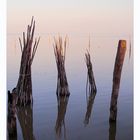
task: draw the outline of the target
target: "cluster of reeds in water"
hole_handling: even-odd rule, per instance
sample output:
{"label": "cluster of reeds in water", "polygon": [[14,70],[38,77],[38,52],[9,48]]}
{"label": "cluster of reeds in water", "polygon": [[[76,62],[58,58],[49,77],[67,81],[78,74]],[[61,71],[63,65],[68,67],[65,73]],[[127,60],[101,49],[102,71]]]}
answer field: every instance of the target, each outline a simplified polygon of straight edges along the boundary
{"label": "cluster of reeds in water", "polygon": [[37,49],[40,39],[40,37],[35,39],[35,41],[34,42],[34,38],[35,22],[33,18],[32,17],[31,25],[28,25],[27,29],[27,33],[25,37],[25,32],[23,32],[23,42],[22,42],[20,37],[19,39],[22,55],[21,58],[20,69],[18,82],[16,87],[17,99],[17,103],[21,105],[23,105],[30,104],[32,101],[32,93],[31,70],[31,66]]}
{"label": "cluster of reeds in water", "polygon": [[[12,94],[12,100],[10,104],[8,104],[8,125],[9,131],[11,134],[13,133],[16,128],[16,113],[15,108],[17,111],[17,115],[22,126],[25,120],[21,117],[26,116],[23,118],[28,118],[28,114],[24,113],[22,115],[22,111],[24,108],[24,112],[25,112],[29,112],[25,106],[29,104],[30,105],[31,105],[33,100],[32,93],[31,66],[37,49],[40,39],[40,37],[35,39],[35,42],[34,40],[35,22],[33,18],[32,19],[31,23],[27,28],[27,33],[25,37],[25,32],[23,32],[23,43],[19,37],[19,41],[21,49],[22,54],[21,59],[19,76],[16,88],[13,89]],[[68,102],[68,98],[70,94],[68,84],[65,67],[66,52],[67,46],[67,36],[63,41],[62,37],[58,37],[58,39],[54,38],[54,52],[57,68],[58,73],[57,80],[57,90],[56,90],[58,105],[58,114],[55,128],[56,132],[56,133],[59,137],[61,134],[61,128],[63,124],[65,128],[65,121],[64,121]],[[117,111],[117,97],[118,99],[120,81],[122,68],[126,49],[126,41],[124,40],[120,40],[118,45],[118,49],[114,68],[113,79],[112,95],[111,99],[110,108],[110,121],[116,121]],[[90,49],[85,53],[85,57],[87,69],[87,77],[86,96],[89,92],[89,95],[87,99],[87,111],[85,115],[85,119],[84,121],[85,125],[87,125],[89,121],[94,100],[97,90],[94,77],[93,70],[90,53]],[[29,122],[32,126],[32,120],[29,120]],[[33,139],[33,135],[31,133],[31,139]],[[89,43],[89,49],[90,47],[90,41]],[[16,107],[16,104],[20,106]],[[32,110],[31,112],[30,114],[32,114]],[[7,94],[10,95],[11,97],[11,94]],[[26,131],[26,129],[23,130]],[[32,127],[31,129],[32,132]]]}
{"label": "cluster of reeds in water", "polygon": [[89,50],[87,50],[87,52],[85,54],[85,59],[88,73],[87,71],[87,88],[88,86],[88,82],[89,84],[89,91],[90,93],[94,93],[95,92],[96,94],[97,90],[95,82],[95,80],[93,72],[93,67],[92,69],[93,66],[92,65],[90,53],[90,39],[89,42]]}
{"label": "cluster of reeds in water", "polygon": [[57,96],[69,96],[70,94],[68,86],[67,78],[65,68],[65,60],[66,56],[67,40],[67,36],[64,41],[63,43],[62,37],[57,38],[59,39],[54,38],[54,42],[55,42],[53,46],[54,46],[54,51],[56,63],[58,72],[57,81]]}
{"label": "cluster of reeds in water", "polygon": [[[9,136],[15,135],[13,136],[16,137],[16,113],[17,115],[19,120],[21,124],[21,125],[28,122],[27,126],[24,130],[24,124],[22,128],[24,132],[25,131],[29,130],[30,128],[28,129],[28,124],[29,124],[31,120],[29,119],[30,117],[28,113],[28,108],[27,110],[26,105],[31,105],[28,107],[32,107],[32,103],[33,99],[32,94],[32,84],[31,71],[31,67],[37,48],[40,40],[40,36],[39,38],[35,38],[35,40],[34,41],[35,22],[34,17],[33,19],[32,17],[31,24],[27,26],[27,33],[23,32],[23,43],[19,37],[19,41],[22,55],[21,56],[20,68],[18,81],[16,86],[12,91],[10,94],[8,90],[8,128]],[[29,133],[29,138],[32,139],[30,135]],[[25,113],[23,113],[23,108],[24,110]],[[25,123],[24,121],[25,118]],[[30,121],[27,121],[28,120]]]}

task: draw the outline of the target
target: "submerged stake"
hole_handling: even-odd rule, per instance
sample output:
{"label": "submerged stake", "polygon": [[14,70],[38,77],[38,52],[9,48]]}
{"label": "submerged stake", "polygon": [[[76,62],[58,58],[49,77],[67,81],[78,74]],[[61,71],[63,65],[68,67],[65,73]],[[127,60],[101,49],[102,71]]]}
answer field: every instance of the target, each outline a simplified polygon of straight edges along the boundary
{"label": "submerged stake", "polygon": [[118,48],[116,57],[114,69],[113,76],[113,82],[112,93],[110,107],[110,116],[109,120],[112,121],[116,121],[117,115],[117,101],[119,93],[120,82],[122,69],[125,56],[126,48],[126,41],[124,40],[120,40],[118,44]]}

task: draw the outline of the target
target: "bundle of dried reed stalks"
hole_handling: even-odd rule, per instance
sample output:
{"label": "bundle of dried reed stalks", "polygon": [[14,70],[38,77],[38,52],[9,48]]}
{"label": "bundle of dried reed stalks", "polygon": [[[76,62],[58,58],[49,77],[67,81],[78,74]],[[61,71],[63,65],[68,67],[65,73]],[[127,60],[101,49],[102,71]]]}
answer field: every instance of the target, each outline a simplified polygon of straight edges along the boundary
{"label": "bundle of dried reed stalks", "polygon": [[88,77],[87,78],[87,87],[89,82],[89,93],[93,93],[97,92],[97,90],[94,77],[92,66],[90,54],[89,52],[90,51],[90,39],[89,41],[89,51],[87,49],[87,52],[85,54],[85,59],[88,72],[87,73]]}
{"label": "bundle of dried reed stalks", "polygon": [[63,43],[62,37],[58,37],[58,39],[54,38],[54,42],[55,42],[53,46],[54,47],[54,51],[56,63],[58,72],[57,87],[57,96],[69,96],[70,94],[68,86],[67,77],[66,78],[65,63],[66,52],[67,44],[67,38],[66,36],[64,41]]}
{"label": "bundle of dried reed stalks", "polygon": [[27,33],[25,37],[25,32],[23,32],[23,43],[19,37],[19,41],[21,49],[22,54],[21,58],[20,69],[18,82],[16,87],[17,99],[17,103],[21,105],[23,105],[30,104],[32,101],[32,89],[31,72],[31,67],[37,48],[40,40],[40,36],[39,38],[35,38],[35,42],[34,40],[35,22],[34,18],[32,17],[31,23],[27,28]]}

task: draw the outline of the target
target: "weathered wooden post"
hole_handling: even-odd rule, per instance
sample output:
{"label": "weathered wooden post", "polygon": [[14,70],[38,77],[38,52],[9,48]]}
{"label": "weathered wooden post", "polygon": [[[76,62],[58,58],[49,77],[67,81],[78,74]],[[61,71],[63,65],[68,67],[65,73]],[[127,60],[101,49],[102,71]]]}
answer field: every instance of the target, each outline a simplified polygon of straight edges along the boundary
{"label": "weathered wooden post", "polygon": [[54,39],[55,43],[54,44],[54,51],[56,62],[58,72],[57,83],[57,96],[69,96],[70,94],[68,86],[67,77],[66,78],[65,63],[66,51],[67,43],[67,39],[66,37],[63,43],[61,36],[60,38],[59,36],[58,40],[56,39]]}
{"label": "weathered wooden post", "polygon": [[57,97],[58,105],[58,111],[56,123],[55,127],[55,131],[58,138],[62,137],[61,136],[61,131],[63,125],[64,127],[64,139],[66,139],[66,132],[65,121],[65,117],[68,101],[69,97]]}
{"label": "weathered wooden post", "polygon": [[113,82],[112,93],[110,107],[110,116],[109,120],[112,121],[116,121],[117,115],[117,101],[119,93],[120,82],[122,69],[125,56],[126,48],[126,41],[124,40],[119,40],[117,53],[115,63],[113,75]]}
{"label": "weathered wooden post", "polygon": [[32,96],[31,73],[31,67],[37,48],[40,40],[40,36],[37,40],[37,37],[34,42],[34,38],[35,22],[33,18],[32,17],[31,25],[28,25],[27,30],[27,34],[25,37],[25,32],[23,32],[23,42],[22,44],[20,37],[19,40],[22,54],[21,59],[20,69],[18,82],[16,87],[17,99],[17,104],[22,105],[26,105],[32,103]]}

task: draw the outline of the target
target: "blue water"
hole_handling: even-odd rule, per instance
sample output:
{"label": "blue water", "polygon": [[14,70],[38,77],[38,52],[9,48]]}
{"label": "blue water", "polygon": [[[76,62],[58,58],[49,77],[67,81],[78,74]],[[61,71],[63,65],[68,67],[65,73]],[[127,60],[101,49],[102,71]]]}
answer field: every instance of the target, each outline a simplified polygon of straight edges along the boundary
{"label": "blue water", "polygon": [[[91,114],[88,125],[84,126],[84,120],[87,108],[86,93],[86,86],[87,72],[86,65],[84,59],[84,55],[85,51],[88,46],[88,37],[84,36],[69,36],[69,43],[66,56],[66,69],[67,77],[69,85],[70,95],[68,102],[64,121],[65,123],[65,128],[62,124],[61,137],[56,136],[55,128],[57,117],[57,110],[58,112],[57,103],[56,92],[57,76],[57,72],[55,60],[53,52],[52,41],[48,41],[49,36],[42,36],[32,67],[32,75],[33,101],[33,115],[30,116],[33,121],[33,127],[32,132],[27,133],[33,133],[35,140],[53,140],[57,139],[78,140],[109,140],[109,134],[115,137],[116,138],[111,140],[133,140],[133,54],[131,54],[131,58],[129,58],[129,45],[130,41],[128,37],[91,37],[91,49],[90,51],[92,60],[93,68],[97,89],[97,93],[94,100]],[[114,64],[117,50],[117,47],[119,39],[127,39],[127,49],[123,66],[120,86],[118,102],[118,111],[116,127],[116,133],[112,128],[112,132],[109,133],[109,111],[112,88],[112,84]],[[18,78],[20,59],[21,54],[18,42],[17,36],[11,35],[8,36],[7,59],[8,64],[7,75],[7,89],[12,90],[16,85]],[[18,140],[23,140],[23,133],[17,116],[17,134]]]}

